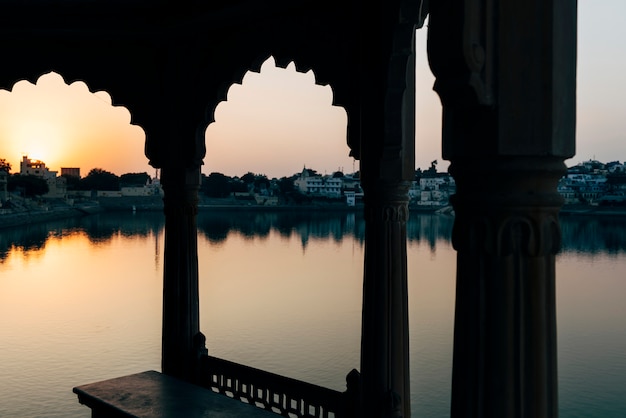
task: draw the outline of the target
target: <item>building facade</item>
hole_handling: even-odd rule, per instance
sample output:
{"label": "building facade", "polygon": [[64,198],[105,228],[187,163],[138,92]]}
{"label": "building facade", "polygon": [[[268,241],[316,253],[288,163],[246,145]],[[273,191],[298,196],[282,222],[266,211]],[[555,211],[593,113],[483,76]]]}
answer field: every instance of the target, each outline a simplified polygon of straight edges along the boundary
{"label": "building facade", "polygon": [[312,174],[309,169],[304,168],[298,177],[294,180],[294,184],[298,189],[302,193],[315,196],[321,196],[337,198],[341,197],[343,184],[341,177],[335,177],[331,175],[324,175]]}
{"label": "building facade", "polygon": [[61,177],[57,177],[58,172],[49,170],[43,161],[30,159],[25,154],[20,162],[20,175],[32,175],[41,178],[46,181],[48,188],[48,192],[41,197],[48,198],[67,198],[67,187],[65,178]]}
{"label": "building facade", "polygon": [[80,168],[74,167],[61,167],[61,176],[71,176],[79,178],[81,177],[80,172]]}

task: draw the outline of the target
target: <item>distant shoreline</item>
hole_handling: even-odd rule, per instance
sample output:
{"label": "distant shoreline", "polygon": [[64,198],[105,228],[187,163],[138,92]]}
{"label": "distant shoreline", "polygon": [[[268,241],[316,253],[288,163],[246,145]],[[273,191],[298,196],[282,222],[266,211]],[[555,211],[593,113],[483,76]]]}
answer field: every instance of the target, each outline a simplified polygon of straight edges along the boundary
{"label": "distant shoreline", "polygon": [[[151,198],[102,198],[95,202],[72,205],[59,205],[45,209],[34,209],[11,213],[0,213],[0,229],[74,217],[78,217],[101,212],[130,211],[163,211],[163,203],[161,197]],[[210,210],[280,212],[315,211],[357,213],[362,211],[364,205],[349,206],[338,203],[316,203],[304,205],[283,205],[269,206],[239,203],[226,198],[222,201],[215,199],[201,199],[197,209],[202,213]],[[585,205],[565,205],[560,212],[561,216],[597,216],[626,217],[626,207],[591,206]],[[440,213],[452,216],[454,213],[449,206],[441,208],[410,206],[409,211],[413,213],[435,214]]]}
{"label": "distant shoreline", "polygon": [[69,207],[65,208],[56,208],[48,210],[34,210],[12,213],[6,213],[0,214],[0,228],[7,228],[28,225],[42,222],[58,220],[67,218],[84,216],[86,213],[74,208]]}
{"label": "distant shoreline", "polygon": [[566,205],[561,209],[560,214],[567,216],[574,215],[597,216],[626,216],[626,207],[606,206],[575,205]]}

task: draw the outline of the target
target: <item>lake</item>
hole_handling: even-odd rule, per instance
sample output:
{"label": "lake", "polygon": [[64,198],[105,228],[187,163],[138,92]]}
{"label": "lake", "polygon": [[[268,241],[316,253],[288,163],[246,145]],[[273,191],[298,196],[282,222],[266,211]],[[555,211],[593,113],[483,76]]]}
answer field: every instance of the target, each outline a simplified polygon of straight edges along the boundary
{"label": "lake", "polygon": [[[0,417],[89,417],[90,409],[79,404],[72,390],[74,386],[152,369],[160,371],[160,350],[164,215],[156,212],[108,213],[0,230]],[[359,366],[360,323],[364,241],[364,224],[360,216],[352,213],[249,212],[225,213],[200,212],[198,219],[201,325],[211,355],[343,391],[347,372]],[[564,216],[562,220],[564,244],[557,258],[557,294],[560,418],[623,418],[626,404],[626,219]],[[408,249],[412,413],[413,417],[449,417],[456,257],[450,241],[453,219],[443,215],[412,214],[408,226]]]}

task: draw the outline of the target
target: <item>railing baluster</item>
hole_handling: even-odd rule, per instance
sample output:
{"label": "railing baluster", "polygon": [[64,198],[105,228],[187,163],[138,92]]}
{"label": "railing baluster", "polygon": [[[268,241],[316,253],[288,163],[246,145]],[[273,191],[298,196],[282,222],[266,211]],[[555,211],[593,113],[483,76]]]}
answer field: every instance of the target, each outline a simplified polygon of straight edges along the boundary
{"label": "railing baluster", "polygon": [[293,379],[210,356],[205,356],[202,363],[203,371],[200,384],[219,393],[273,412],[286,417],[299,418],[349,418],[348,411],[355,410],[347,405],[352,398],[341,392]]}

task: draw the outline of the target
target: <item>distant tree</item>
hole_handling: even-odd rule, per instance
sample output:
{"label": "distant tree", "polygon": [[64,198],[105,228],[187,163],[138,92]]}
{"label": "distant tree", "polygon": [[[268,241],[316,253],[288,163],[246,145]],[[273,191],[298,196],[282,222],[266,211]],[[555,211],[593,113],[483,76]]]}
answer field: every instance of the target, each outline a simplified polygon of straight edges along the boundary
{"label": "distant tree", "polygon": [[23,190],[25,197],[30,197],[39,196],[48,193],[49,189],[47,182],[41,177],[30,175],[22,175],[17,173],[9,177],[7,187],[9,191]]}
{"label": "distant tree", "polygon": [[207,196],[216,198],[225,197],[229,196],[231,192],[231,187],[232,179],[224,174],[215,172],[209,174],[209,176],[203,176],[201,189]]}
{"label": "distant tree", "polygon": [[282,178],[277,181],[279,191],[282,195],[286,195],[295,191],[295,187],[293,178],[282,177]]}
{"label": "distant tree", "polygon": [[257,192],[261,190],[269,190],[270,186],[270,182],[266,175],[262,174],[255,174],[251,172],[247,172],[247,173],[243,175],[240,179],[246,187],[245,191],[255,191]]}
{"label": "distant tree", "polygon": [[247,172],[247,173],[243,175],[240,179],[243,183],[247,185],[247,184],[254,183],[255,178],[255,174],[251,172]]}
{"label": "distant tree", "polygon": [[133,187],[133,186],[137,187],[145,185],[149,182],[150,178],[149,174],[145,172],[141,173],[126,173],[121,175],[119,179],[120,186]]}
{"label": "distant tree", "polygon": [[269,189],[270,185],[270,182],[266,175],[262,174],[257,174],[259,175],[255,175],[254,182],[255,190]]}
{"label": "distant tree", "polygon": [[247,192],[248,190],[246,185],[241,179],[237,178],[232,178],[231,185],[231,191],[234,192]]}
{"label": "distant tree", "polygon": [[66,179],[66,186],[68,190],[79,190],[80,181],[80,177],[73,175],[64,174],[60,176]]}
{"label": "distant tree", "polygon": [[5,171],[6,173],[10,173],[11,168],[11,164],[4,159],[0,159],[0,171]]}
{"label": "distant tree", "polygon": [[99,168],[93,168],[85,178],[81,179],[79,185],[81,190],[92,190],[115,191],[120,190],[120,184],[119,177],[112,173]]}

